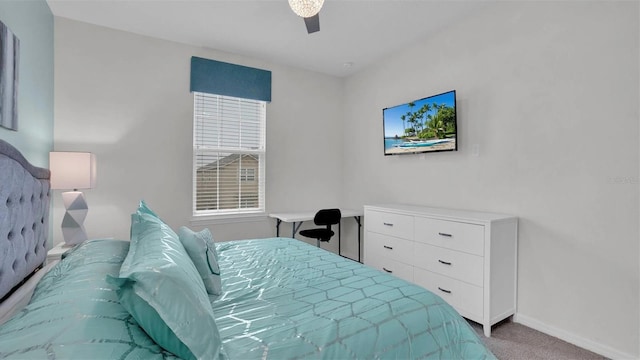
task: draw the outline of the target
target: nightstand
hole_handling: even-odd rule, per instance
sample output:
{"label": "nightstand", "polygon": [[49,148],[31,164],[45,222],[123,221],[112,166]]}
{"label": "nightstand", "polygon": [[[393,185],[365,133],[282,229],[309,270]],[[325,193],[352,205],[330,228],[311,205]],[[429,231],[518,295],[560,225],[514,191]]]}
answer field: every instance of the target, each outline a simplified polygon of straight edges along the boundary
{"label": "nightstand", "polygon": [[59,243],[54,247],[47,252],[47,264],[48,264],[54,261],[60,261],[63,254],[70,250],[74,248],[76,246],[67,246],[66,247],[64,243]]}

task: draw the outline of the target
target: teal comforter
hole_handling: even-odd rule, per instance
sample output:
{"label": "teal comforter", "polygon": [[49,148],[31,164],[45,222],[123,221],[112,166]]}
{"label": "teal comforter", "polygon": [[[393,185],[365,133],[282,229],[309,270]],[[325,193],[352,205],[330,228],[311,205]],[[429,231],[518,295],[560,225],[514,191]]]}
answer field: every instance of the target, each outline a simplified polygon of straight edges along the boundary
{"label": "teal comforter", "polygon": [[30,303],[21,311],[0,327],[0,359],[159,359],[173,357],[170,353],[164,351],[150,339],[118,301],[118,297],[112,285],[106,284],[106,275],[118,276],[121,264],[129,250],[129,241],[94,240],[86,242],[77,248],[43,277],[38,284]]}
{"label": "teal comforter", "polygon": [[223,346],[230,359],[272,358],[277,359],[301,358],[346,359],[494,359],[493,355],[485,347],[468,324],[455,310],[434,294],[395,277],[294,239],[275,238],[219,243],[217,247],[223,279],[223,294],[212,302],[218,328],[223,339]]}
{"label": "teal comforter", "polygon": [[[217,244],[224,293],[211,299],[224,350],[230,359],[290,359],[294,358],[353,359],[389,358],[400,359],[494,359],[466,322],[448,305],[437,296],[405,281],[293,239],[276,238],[238,241]],[[104,280],[107,274],[116,275],[128,250],[128,242],[112,240],[93,240],[80,245],[41,280],[29,305],[0,328],[0,358],[43,359],[156,359],[173,357],[153,342],[119,303],[115,290]]]}

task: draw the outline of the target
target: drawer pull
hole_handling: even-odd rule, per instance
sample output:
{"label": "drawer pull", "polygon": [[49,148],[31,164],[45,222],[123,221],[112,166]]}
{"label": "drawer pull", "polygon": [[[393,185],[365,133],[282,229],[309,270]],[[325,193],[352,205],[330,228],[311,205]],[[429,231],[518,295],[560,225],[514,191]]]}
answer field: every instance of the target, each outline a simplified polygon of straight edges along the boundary
{"label": "drawer pull", "polygon": [[382,246],[386,249],[392,250],[394,248],[386,245],[384,245]]}
{"label": "drawer pull", "polygon": [[383,266],[383,270],[388,273],[393,273],[393,271],[391,270],[389,270],[384,267]]}
{"label": "drawer pull", "polygon": [[451,294],[451,290],[447,290],[440,287],[438,287],[439,290],[445,293],[450,294]]}
{"label": "drawer pull", "polygon": [[439,262],[440,263],[446,265],[452,265],[452,263],[450,262],[446,262],[442,260],[438,260]]}
{"label": "drawer pull", "polygon": [[387,222],[383,223],[383,225],[391,227],[393,227],[393,223],[385,223]]}
{"label": "drawer pull", "polygon": [[448,237],[452,237],[452,236],[451,234],[439,232],[438,234],[441,236]]}

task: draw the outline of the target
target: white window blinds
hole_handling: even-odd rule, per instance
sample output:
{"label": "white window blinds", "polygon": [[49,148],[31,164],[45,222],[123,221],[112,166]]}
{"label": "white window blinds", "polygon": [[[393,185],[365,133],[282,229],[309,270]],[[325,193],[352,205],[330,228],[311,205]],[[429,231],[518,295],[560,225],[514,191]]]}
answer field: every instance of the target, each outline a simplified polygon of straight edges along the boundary
{"label": "white window blinds", "polygon": [[194,92],[194,154],[193,177],[194,181],[193,202],[194,215],[251,213],[264,211],[266,102],[261,101]]}

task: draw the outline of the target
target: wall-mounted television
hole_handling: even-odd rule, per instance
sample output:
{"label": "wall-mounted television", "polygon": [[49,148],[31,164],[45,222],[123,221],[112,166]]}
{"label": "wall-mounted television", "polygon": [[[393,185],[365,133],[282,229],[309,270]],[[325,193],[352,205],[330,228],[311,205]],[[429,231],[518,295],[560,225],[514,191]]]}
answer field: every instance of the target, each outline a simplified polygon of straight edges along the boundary
{"label": "wall-mounted television", "polygon": [[457,151],[456,94],[454,90],[444,93],[427,97],[384,109],[383,110],[384,155],[395,155],[450,151]]}

